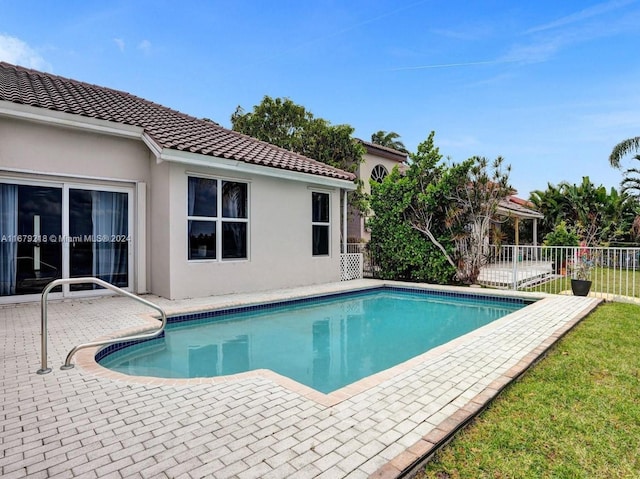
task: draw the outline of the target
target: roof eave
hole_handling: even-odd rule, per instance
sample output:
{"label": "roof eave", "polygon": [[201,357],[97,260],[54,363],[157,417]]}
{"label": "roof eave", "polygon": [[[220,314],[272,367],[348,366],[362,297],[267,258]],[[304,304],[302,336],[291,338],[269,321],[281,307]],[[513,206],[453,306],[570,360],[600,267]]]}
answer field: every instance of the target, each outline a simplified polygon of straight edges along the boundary
{"label": "roof eave", "polygon": [[143,134],[143,128],[135,126],[82,116],[75,114],[56,111],[8,101],[4,100],[0,100],[0,116],[3,116],[63,127],[78,129],[123,137],[140,139]]}
{"label": "roof eave", "polygon": [[122,137],[142,140],[158,161],[168,161],[249,173],[257,175],[275,177],[350,190],[356,190],[356,185],[350,180],[342,179],[254,164],[219,157],[163,148],[140,127],[103,120],[16,103],[0,99],[0,116],[8,117],[62,127],[82,130]]}
{"label": "roof eave", "polygon": [[501,214],[508,216],[512,216],[524,219],[543,219],[544,215],[536,211],[528,209],[523,207],[526,211],[522,211],[522,209],[513,209],[503,206],[498,206],[497,211]]}
{"label": "roof eave", "polygon": [[188,165],[219,169],[223,170],[256,175],[272,177],[294,181],[309,183],[320,186],[332,187],[347,190],[356,190],[356,184],[351,180],[335,178],[314,174],[255,164],[248,163],[238,160],[231,159],[165,148],[161,152],[157,157],[159,161],[166,161]]}
{"label": "roof eave", "polygon": [[405,163],[408,159],[408,154],[397,150],[360,139],[355,139],[364,146],[368,154],[370,154],[386,158],[401,163]]}

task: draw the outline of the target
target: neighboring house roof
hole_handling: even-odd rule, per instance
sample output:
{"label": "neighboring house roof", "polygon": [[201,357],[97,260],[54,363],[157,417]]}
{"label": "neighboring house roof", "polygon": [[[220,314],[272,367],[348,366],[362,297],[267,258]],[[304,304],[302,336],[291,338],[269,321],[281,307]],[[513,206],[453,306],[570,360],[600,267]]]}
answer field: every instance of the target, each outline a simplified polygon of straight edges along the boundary
{"label": "neighboring house roof", "polygon": [[499,213],[507,216],[513,216],[526,219],[543,219],[544,215],[541,213],[532,209],[534,205],[526,200],[511,195],[499,202],[498,211]]}
{"label": "neighboring house roof", "polygon": [[[141,128],[158,151],[169,150],[198,154],[206,157],[227,159],[257,165],[341,180],[355,180],[355,175],[301,155],[222,127],[216,123],[193,117],[127,93],[17,66],[0,61],[0,101],[4,101]],[[215,161],[211,161],[211,166],[215,166]]]}
{"label": "neighboring house roof", "polygon": [[367,152],[373,154],[402,163],[407,162],[407,153],[402,152],[394,149],[370,142],[365,141],[361,139],[355,139],[359,142],[366,148]]}

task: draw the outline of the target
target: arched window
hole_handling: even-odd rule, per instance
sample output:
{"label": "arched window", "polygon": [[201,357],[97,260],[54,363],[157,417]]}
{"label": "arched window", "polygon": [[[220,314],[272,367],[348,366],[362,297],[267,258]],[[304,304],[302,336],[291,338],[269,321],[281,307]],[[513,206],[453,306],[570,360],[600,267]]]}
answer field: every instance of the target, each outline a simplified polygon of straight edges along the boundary
{"label": "arched window", "polygon": [[376,182],[381,183],[388,174],[388,172],[384,166],[379,164],[373,168],[371,175],[371,179]]}

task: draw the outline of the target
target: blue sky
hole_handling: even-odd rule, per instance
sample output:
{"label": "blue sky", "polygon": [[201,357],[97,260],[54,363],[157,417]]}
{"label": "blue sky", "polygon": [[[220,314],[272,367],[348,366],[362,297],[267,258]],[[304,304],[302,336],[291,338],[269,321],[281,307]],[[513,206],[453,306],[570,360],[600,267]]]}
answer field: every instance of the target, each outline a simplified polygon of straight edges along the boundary
{"label": "blue sky", "polygon": [[[503,157],[512,167],[511,182],[523,198],[531,191],[564,181],[579,183],[586,174],[597,185],[618,187],[622,174],[608,165],[608,155],[617,142],[640,135],[640,0],[583,1],[429,0],[399,2],[390,0],[248,1],[84,1],[0,1],[0,60],[103,86],[123,90],[198,117],[208,117],[229,128],[231,115],[238,105],[249,111],[266,95],[289,98],[332,124],[351,124],[357,137],[367,140],[377,130],[397,131],[410,152],[434,130],[441,153],[457,162],[472,156]],[[636,166],[629,156],[622,167]]]}

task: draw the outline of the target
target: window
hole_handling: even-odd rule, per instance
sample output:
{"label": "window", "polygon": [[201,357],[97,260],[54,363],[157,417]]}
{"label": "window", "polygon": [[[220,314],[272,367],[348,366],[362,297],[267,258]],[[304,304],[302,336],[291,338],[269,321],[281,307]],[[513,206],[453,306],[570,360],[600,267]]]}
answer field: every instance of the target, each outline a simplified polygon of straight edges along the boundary
{"label": "window", "polygon": [[330,218],[329,207],[329,193],[312,192],[312,254],[315,256],[329,255]]}
{"label": "window", "polygon": [[244,183],[217,179],[196,177],[188,177],[188,260],[247,259],[248,213],[248,185]]}
{"label": "window", "polygon": [[372,180],[376,182],[381,183],[388,174],[387,170],[386,169],[383,165],[377,164],[373,169],[371,175],[371,180]]}

